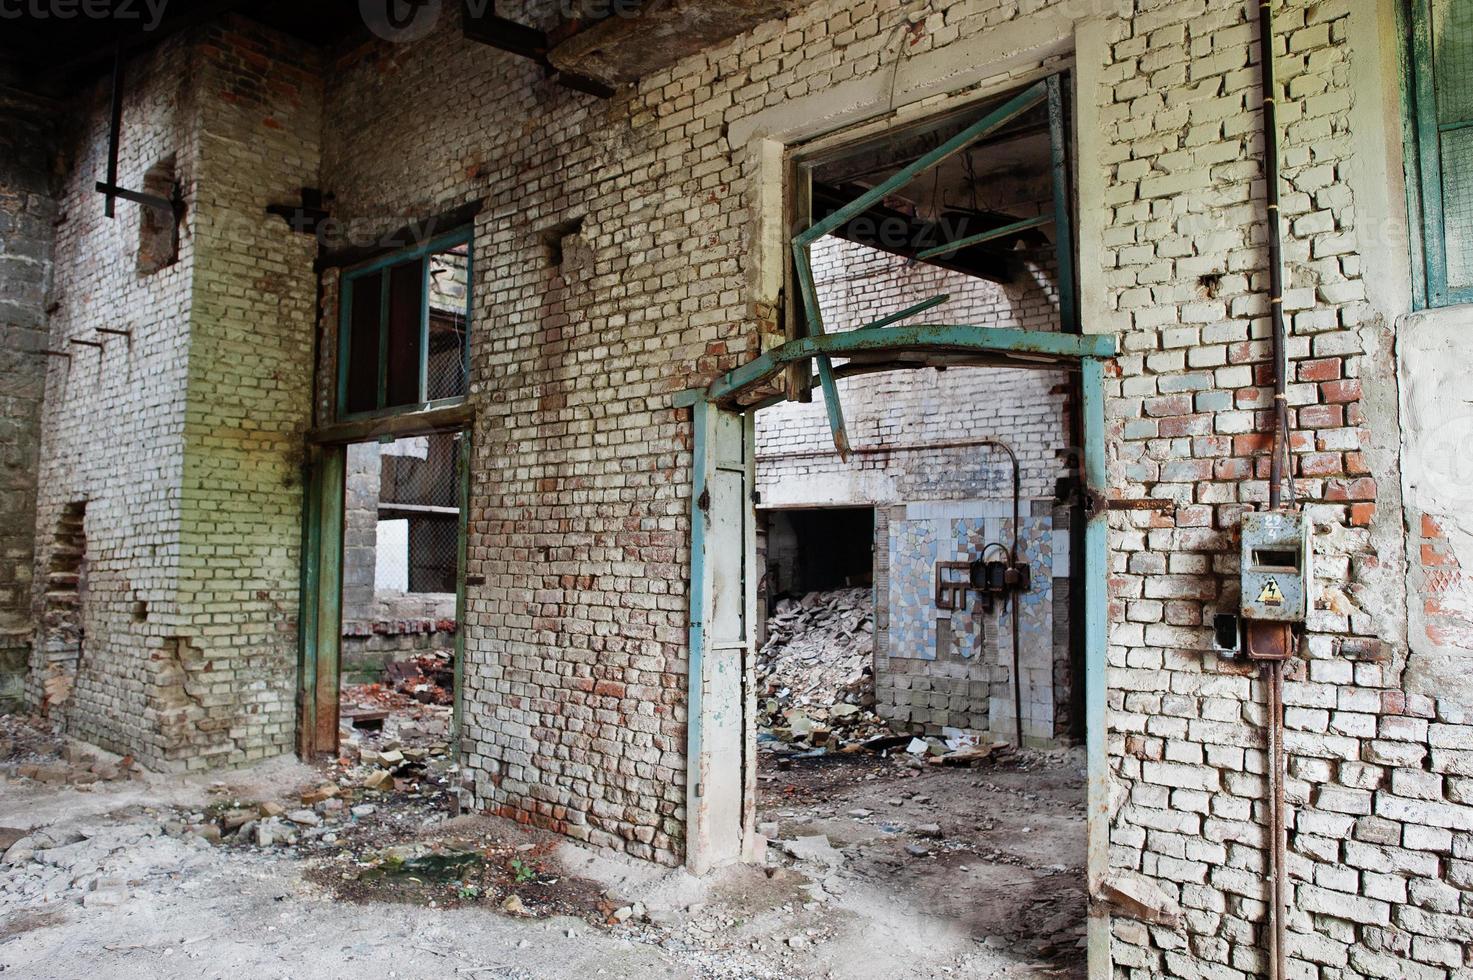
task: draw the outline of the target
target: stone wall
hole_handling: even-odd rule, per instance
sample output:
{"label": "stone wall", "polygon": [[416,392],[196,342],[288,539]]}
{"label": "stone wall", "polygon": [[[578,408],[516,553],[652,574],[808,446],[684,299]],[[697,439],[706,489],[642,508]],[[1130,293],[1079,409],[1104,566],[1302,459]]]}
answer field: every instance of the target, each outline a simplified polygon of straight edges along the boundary
{"label": "stone wall", "polygon": [[0,95],[0,711],[19,707],[23,699],[33,631],[31,588],[35,542],[36,502],[42,397],[46,372],[45,296],[49,285],[55,204],[49,184],[55,137],[49,111],[41,105]]}

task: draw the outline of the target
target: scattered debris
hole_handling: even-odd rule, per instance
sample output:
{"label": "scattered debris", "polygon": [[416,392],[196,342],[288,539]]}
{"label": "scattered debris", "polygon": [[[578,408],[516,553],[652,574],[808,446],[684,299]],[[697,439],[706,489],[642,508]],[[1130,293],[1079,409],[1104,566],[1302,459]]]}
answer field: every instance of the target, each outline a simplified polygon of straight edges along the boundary
{"label": "scattered debris", "polygon": [[871,591],[860,587],[823,592],[811,592],[799,599],[781,599],[767,622],[767,639],[758,655],[756,671],[762,696],[759,700],[759,727],[770,752],[836,747],[892,734],[884,722],[873,713],[873,608]]}

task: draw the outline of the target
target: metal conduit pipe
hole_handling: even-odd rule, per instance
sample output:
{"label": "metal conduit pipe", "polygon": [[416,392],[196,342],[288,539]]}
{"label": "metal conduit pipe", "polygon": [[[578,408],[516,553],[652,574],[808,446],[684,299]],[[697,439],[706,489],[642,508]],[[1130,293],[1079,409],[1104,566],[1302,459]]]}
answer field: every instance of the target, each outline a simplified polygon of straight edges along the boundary
{"label": "metal conduit pipe", "polygon": [[[1283,310],[1283,265],[1279,188],[1280,168],[1276,106],[1277,88],[1274,66],[1275,38],[1272,8],[1269,0],[1260,0],[1259,11],[1262,112],[1266,190],[1273,396],[1271,458],[1268,494],[1270,510],[1281,510],[1288,440],[1286,334]],[[1268,938],[1268,972],[1271,980],[1283,980],[1286,974],[1285,937],[1286,820],[1283,711],[1283,679],[1285,659],[1265,659],[1262,670],[1266,688],[1269,795],[1268,805],[1269,845],[1270,932]],[[1285,632],[1282,641],[1286,655],[1292,647],[1288,624],[1272,624]],[[1288,476],[1293,500],[1292,467]]]}
{"label": "metal conduit pipe", "polygon": [[[1012,654],[1012,676],[1015,712],[1015,738],[1018,749],[1023,747],[1023,729],[1020,661],[1020,590],[1014,587],[1009,594],[1009,605],[1011,624]],[[998,439],[977,440],[978,444],[999,450],[1006,454],[1010,460],[1012,481],[1012,539],[1008,564],[1013,565],[1019,561],[1021,516],[1020,511],[1021,488],[1020,467],[1016,454],[1010,446]]]}

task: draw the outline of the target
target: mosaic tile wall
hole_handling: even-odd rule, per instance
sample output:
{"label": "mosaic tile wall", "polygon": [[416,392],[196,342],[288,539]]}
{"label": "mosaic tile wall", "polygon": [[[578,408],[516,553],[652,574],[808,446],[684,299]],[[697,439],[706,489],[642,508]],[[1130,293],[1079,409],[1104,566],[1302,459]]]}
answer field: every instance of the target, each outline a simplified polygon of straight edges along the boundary
{"label": "mosaic tile wall", "polygon": [[[877,661],[877,697],[883,714],[914,729],[933,733],[943,726],[986,731],[1011,739],[1015,733],[1012,683],[1012,611],[1010,603],[999,601],[989,613],[976,593],[969,593],[966,610],[939,610],[935,600],[935,570],[937,562],[977,560],[995,543],[1011,546],[1013,525],[1011,500],[971,500],[907,504],[890,507],[880,530],[888,568],[880,600],[885,606],[882,664]],[[1068,579],[1068,530],[1057,530],[1050,501],[1024,503],[1019,549],[1031,568],[1030,590],[1020,596],[1020,651],[1025,739],[1046,743],[1056,735],[1056,659],[1068,654],[1055,629],[1055,578]]]}

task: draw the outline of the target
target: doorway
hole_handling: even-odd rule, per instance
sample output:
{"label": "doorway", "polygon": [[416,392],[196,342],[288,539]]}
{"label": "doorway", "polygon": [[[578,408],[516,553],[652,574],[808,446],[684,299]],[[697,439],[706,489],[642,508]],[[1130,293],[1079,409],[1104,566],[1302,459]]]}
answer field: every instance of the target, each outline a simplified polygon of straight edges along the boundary
{"label": "doorway", "polygon": [[[1113,338],[1083,334],[1076,314],[1065,88],[1056,77],[934,120],[845,142],[842,134],[793,154],[786,199],[796,227],[787,282],[789,342],[676,401],[693,407],[696,426],[691,627],[689,865],[697,871],[759,850],[790,831],[758,816],[764,804],[759,786],[758,716],[763,692],[754,670],[762,623],[718,625],[713,610],[756,610],[765,567],[757,561],[755,534],[740,557],[711,540],[720,529],[747,526],[754,509],[795,503],[769,497],[767,485],[752,494],[761,455],[770,448],[753,437],[753,420],[763,409],[823,391],[823,410],[808,413],[833,446],[827,452],[865,470],[864,452],[885,449],[853,423],[842,385],[846,378],[954,376],[961,370],[1006,370],[1019,375],[1054,372],[1046,386],[1070,389],[1072,419],[1054,433],[1074,449],[1056,487],[1044,485],[1038,507],[1065,500],[1072,518],[1055,522],[1050,542],[1067,542],[1072,569],[1057,613],[1078,634],[1077,655],[1064,651],[1071,689],[1084,691],[1082,707],[1067,696],[1039,711],[990,699],[989,713],[1011,716],[1014,745],[1032,727],[1073,713],[1069,728],[1085,732],[1074,793],[1084,845],[1075,872],[1075,926],[1082,925],[1084,885],[1103,877],[1107,858],[1104,664],[1106,644],[1103,397],[1105,359],[1116,353]],[[995,289],[872,290],[890,302],[883,316],[824,309],[819,297],[824,250],[839,253],[859,248],[906,269],[934,259],[947,271],[1003,287],[1014,323],[976,312]],[[1019,541],[1010,551],[926,563],[936,576],[924,596],[952,627],[957,600],[981,603],[976,567],[998,558],[1000,580],[1018,581],[1026,549]],[[1086,932],[1060,953],[1098,973],[1108,962],[1108,923],[1102,912],[1091,909]],[[985,459],[979,443],[1003,441],[967,430],[913,449],[962,450]],[[707,773],[720,772],[743,792],[736,798],[705,795]],[[901,515],[902,524],[952,519],[923,508]],[[1034,506],[1025,514],[998,515],[1015,530],[1042,513]],[[902,752],[931,735],[904,731]],[[959,304],[970,308],[930,318],[930,310]],[[808,475],[807,482],[828,493],[829,477]],[[741,685],[713,685],[722,674],[743,678]],[[876,528],[897,515],[877,506]],[[747,480],[723,481],[719,475],[746,470]],[[732,778],[728,767],[740,760],[744,779]],[[930,473],[949,476],[956,470],[945,466]],[[925,744],[915,755],[938,755]],[[1003,588],[993,600],[1007,606]]]}
{"label": "doorway", "polygon": [[300,694],[299,753],[304,759],[339,756],[346,745],[375,751],[389,742],[391,750],[453,755],[460,725],[463,666],[469,431],[462,429],[405,434],[316,447],[308,485]]}

